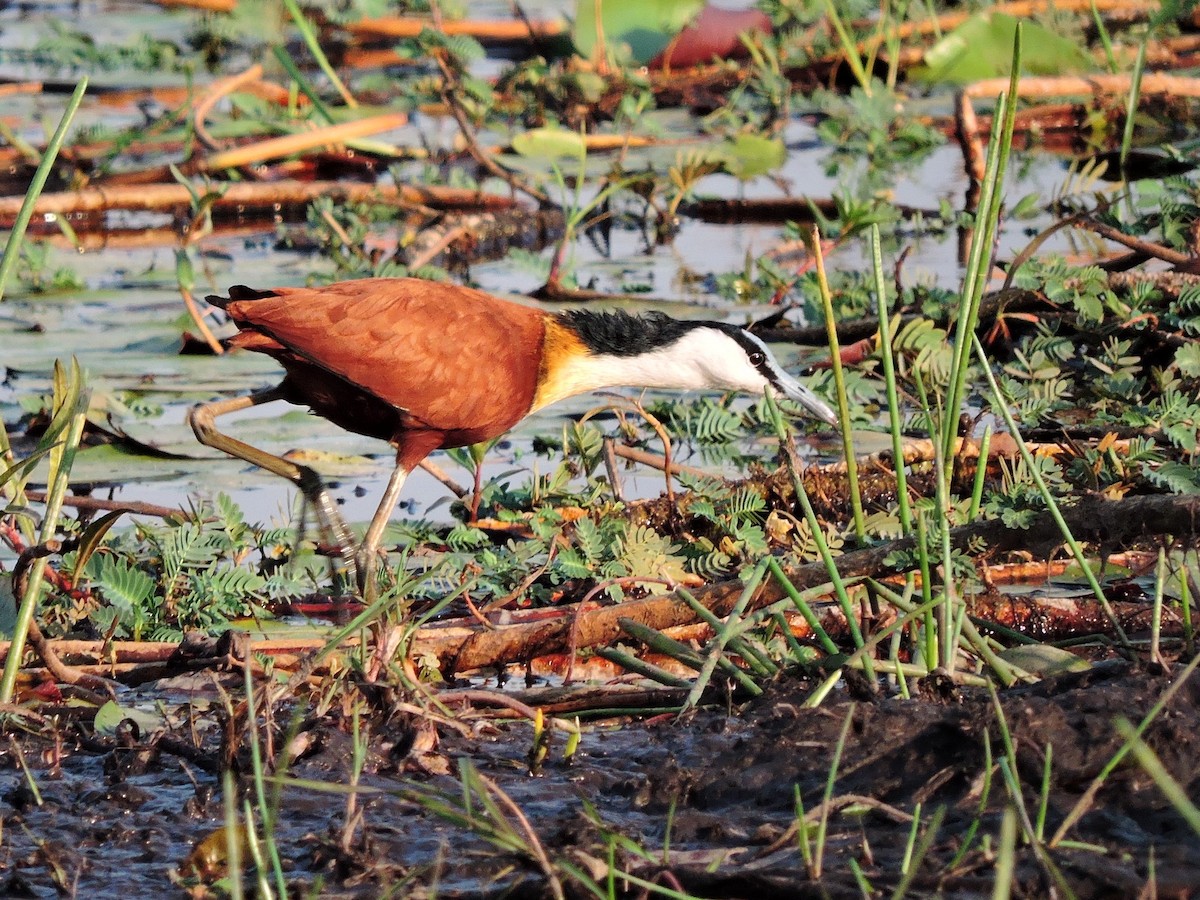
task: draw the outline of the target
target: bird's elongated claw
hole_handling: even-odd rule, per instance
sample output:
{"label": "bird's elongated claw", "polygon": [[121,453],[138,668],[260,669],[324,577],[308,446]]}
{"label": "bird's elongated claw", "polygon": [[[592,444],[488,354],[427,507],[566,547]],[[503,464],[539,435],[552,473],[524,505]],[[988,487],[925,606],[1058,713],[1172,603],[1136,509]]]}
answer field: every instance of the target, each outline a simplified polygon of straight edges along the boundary
{"label": "bird's elongated claw", "polygon": [[308,504],[312,505],[317,521],[318,528],[323,541],[338,548],[339,556],[345,569],[357,575],[357,541],[317,473],[308,467],[300,467],[302,474],[301,489]]}

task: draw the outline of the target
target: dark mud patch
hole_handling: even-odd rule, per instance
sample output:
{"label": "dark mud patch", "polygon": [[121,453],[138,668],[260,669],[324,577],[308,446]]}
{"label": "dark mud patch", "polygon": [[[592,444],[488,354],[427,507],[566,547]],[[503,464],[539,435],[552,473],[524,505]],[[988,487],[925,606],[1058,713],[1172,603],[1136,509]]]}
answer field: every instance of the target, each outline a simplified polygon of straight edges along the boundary
{"label": "dark mud patch", "polygon": [[[845,701],[805,710],[808,682],[782,679],[746,706],[587,731],[573,763],[563,762],[560,741],[537,777],[528,774],[530,725],[467,717],[436,728],[408,712],[359,718],[371,738],[362,784],[382,792],[349,797],[291,785],[284,790],[276,835],[287,879],[296,892],[330,896],[549,897],[547,869],[561,879],[568,897],[589,895],[574,875],[599,877],[605,860],[645,881],[706,897],[861,897],[851,861],[875,891],[888,896],[901,881],[917,805],[929,852],[913,862],[908,896],[972,897],[991,894],[1002,813],[1012,802],[998,763],[1006,755],[1001,721],[987,691],[944,691],[912,700]],[[46,768],[56,751],[42,736],[24,736],[5,753],[0,894],[51,897],[60,891],[104,898],[164,888],[197,844],[222,826],[219,781],[169,753],[142,754],[148,764],[130,768],[115,763],[132,748],[98,756],[62,736],[59,766]],[[1154,875],[1159,896],[1192,897],[1200,890],[1200,840],[1131,757],[1113,771],[1063,843],[1042,852],[1019,840],[1013,896],[1109,897],[1136,897]],[[1102,662],[1089,671],[1003,692],[998,700],[1013,746],[1022,804],[1036,823],[1048,747],[1052,756],[1043,835],[1047,841],[1123,743],[1113,723],[1121,717],[1137,722],[1157,702],[1172,679],[1122,662]],[[1200,683],[1186,683],[1144,735],[1149,746],[1195,801],[1200,795]],[[353,748],[348,720],[332,713],[303,730],[305,753],[288,775],[336,785],[347,783]],[[814,881],[798,847],[796,795],[810,812],[820,807],[842,730],[846,733],[829,810],[822,878]],[[38,805],[16,760],[18,745],[42,796]],[[644,896],[635,882],[616,882],[618,896]],[[467,810],[473,827],[449,821]],[[361,815],[356,828],[346,829],[347,816]]]}

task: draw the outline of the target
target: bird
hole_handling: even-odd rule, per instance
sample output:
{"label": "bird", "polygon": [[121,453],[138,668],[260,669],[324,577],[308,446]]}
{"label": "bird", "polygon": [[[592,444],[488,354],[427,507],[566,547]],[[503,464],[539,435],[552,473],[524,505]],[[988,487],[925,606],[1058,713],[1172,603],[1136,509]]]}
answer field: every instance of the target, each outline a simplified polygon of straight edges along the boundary
{"label": "bird", "polygon": [[[381,540],[409,473],[432,451],[469,445],[500,437],[528,415],[564,398],[604,388],[626,386],[682,390],[716,389],[762,394],[768,388],[796,402],[819,420],[836,425],[836,413],[810,389],[785,372],[761,339],[731,323],[676,319],[656,311],[643,314],[575,309],[554,312],[523,305],[463,285],[412,278],[374,278],[343,281],[315,287],[230,288],[227,297],[208,296],[209,303],[223,309],[238,330],[225,345],[271,355],[285,371],[282,381],[270,389],[193,406],[187,417],[199,442],[292,481],[314,507],[322,532],[332,537],[355,572],[360,595],[372,597]],[[389,442],[395,452],[395,466],[373,519],[358,546],[314,470],[250,445],[217,429],[216,419],[228,413],[279,400],[302,406],[348,431]]]}

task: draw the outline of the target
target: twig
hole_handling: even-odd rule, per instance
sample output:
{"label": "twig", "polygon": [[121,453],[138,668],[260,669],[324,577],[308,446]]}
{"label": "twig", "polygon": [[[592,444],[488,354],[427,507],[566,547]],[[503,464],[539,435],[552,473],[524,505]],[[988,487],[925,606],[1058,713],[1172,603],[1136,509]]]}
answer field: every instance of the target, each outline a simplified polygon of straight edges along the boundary
{"label": "twig", "polygon": [[348,122],[316,128],[309,131],[264,140],[248,145],[216,153],[203,160],[203,169],[213,171],[238,167],[293,155],[317,148],[340,144],[352,139],[389,131],[407,124],[408,118],[407,113],[390,113],[358,119]]}
{"label": "twig", "polygon": [[550,206],[554,205],[549,196],[539,189],[529,184],[501,165],[491,156],[482,152],[473,128],[464,110],[458,100],[458,93],[461,87],[459,80],[442,53],[438,52],[432,55],[443,75],[442,92],[443,99],[459,127],[468,152],[477,164],[493,175],[503,180],[515,190],[526,194],[535,200],[542,206]]}
{"label": "twig", "polygon": [[208,326],[203,313],[199,310],[191,291],[184,284],[179,284],[178,287],[190,317],[205,341],[216,356],[225,354],[225,349]]}
{"label": "twig", "polygon": [[[185,514],[181,508],[172,508],[136,501],[126,502],[68,495],[63,500],[63,505],[86,511],[111,511],[122,510],[134,515],[143,515],[164,518],[176,517]],[[45,502],[46,496],[44,492],[30,490],[26,492],[27,498],[35,502]]]}
{"label": "twig", "polygon": [[260,64],[255,64],[243,72],[214,81],[202,97],[194,104],[192,116],[194,131],[201,142],[210,150],[221,150],[220,145],[207,130],[206,118],[218,101],[226,96],[237,91],[248,83],[261,80],[264,71]]}
{"label": "twig", "polygon": [[[368,184],[328,181],[307,182],[296,180],[284,180],[273,182],[240,182],[222,185],[221,196],[213,201],[213,208],[307,203],[326,196],[336,202],[362,202],[459,209],[513,209],[517,204],[512,198],[459,188],[386,184]],[[108,211],[114,209],[137,211],[162,211],[176,209],[190,209],[194,198],[187,187],[180,184],[146,184],[109,188],[93,187],[75,191],[42,194],[34,205],[33,213],[39,216]],[[6,227],[14,220],[24,197],[0,197],[0,228]]]}
{"label": "twig", "polygon": [[439,465],[428,459],[426,459],[417,465],[438,481],[460,499],[466,496],[469,490],[458,483]]}
{"label": "twig", "polygon": [[1077,227],[1092,231],[1106,238],[1136,251],[1176,266],[1190,265],[1195,262],[1195,258],[1170,248],[1134,237],[1102,222],[1084,219],[1073,224]]}
{"label": "twig", "polygon": [[[1023,98],[1042,97],[1113,95],[1125,95],[1129,92],[1132,74],[1113,75],[1096,74],[1087,76],[1023,77],[1018,83],[1017,95]],[[1142,77],[1141,96],[1162,95],[1177,97],[1200,97],[1200,78],[1196,78],[1147,72]],[[974,98],[991,100],[1009,88],[1010,79],[1006,76],[974,82],[965,88],[965,93]]]}
{"label": "twig", "polygon": [[701,468],[669,460],[665,455],[653,453],[614,442],[612,449],[614,455],[664,472],[668,471],[672,474],[678,474],[682,473],[697,476],[707,476],[712,474]]}

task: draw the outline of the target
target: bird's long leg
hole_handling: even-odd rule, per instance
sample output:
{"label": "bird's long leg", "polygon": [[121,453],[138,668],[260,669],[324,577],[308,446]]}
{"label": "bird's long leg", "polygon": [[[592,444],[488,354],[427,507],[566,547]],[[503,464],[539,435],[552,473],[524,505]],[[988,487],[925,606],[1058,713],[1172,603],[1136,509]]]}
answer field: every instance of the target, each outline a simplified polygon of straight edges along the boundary
{"label": "bird's long leg", "polygon": [[295,484],[314,507],[323,539],[336,545],[348,567],[354,567],[354,537],[325,488],[319,476],[314,470],[269,453],[223,433],[216,428],[215,420],[218,416],[287,398],[282,386],[247,395],[195,406],[189,411],[188,420],[199,442],[285,478]]}
{"label": "bird's long leg", "polygon": [[403,464],[398,464],[393,471],[379,505],[372,519],[356,555],[356,567],[360,592],[368,605],[374,601],[377,592],[376,565],[381,540],[411,468]]}

